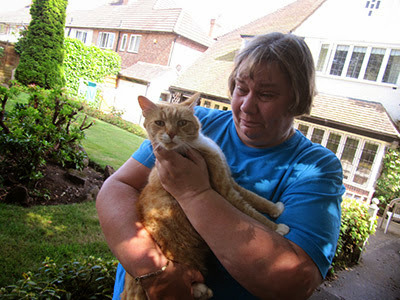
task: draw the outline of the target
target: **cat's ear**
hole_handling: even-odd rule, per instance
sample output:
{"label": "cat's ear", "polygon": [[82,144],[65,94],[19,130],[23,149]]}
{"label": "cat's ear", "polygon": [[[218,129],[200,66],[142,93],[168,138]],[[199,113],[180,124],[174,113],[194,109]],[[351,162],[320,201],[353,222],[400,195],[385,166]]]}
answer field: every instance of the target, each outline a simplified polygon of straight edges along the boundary
{"label": "cat's ear", "polygon": [[195,93],[195,94],[185,101],[180,104],[185,105],[190,107],[188,108],[195,109],[193,108],[197,105],[199,98],[200,100],[200,93]]}
{"label": "cat's ear", "polygon": [[138,99],[139,104],[142,110],[143,115],[145,118],[147,114],[157,108],[156,104],[155,104],[150,100],[147,98],[143,96],[139,96]]}

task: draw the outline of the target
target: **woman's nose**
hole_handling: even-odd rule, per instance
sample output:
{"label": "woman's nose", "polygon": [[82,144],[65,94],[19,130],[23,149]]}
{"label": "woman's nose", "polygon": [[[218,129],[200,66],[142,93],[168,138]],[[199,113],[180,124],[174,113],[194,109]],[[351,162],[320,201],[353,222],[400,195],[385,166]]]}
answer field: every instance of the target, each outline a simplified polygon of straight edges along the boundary
{"label": "woman's nose", "polygon": [[258,109],[257,105],[257,101],[255,96],[254,94],[250,92],[245,96],[243,98],[241,106],[241,110],[244,112],[248,114],[252,114],[257,113]]}

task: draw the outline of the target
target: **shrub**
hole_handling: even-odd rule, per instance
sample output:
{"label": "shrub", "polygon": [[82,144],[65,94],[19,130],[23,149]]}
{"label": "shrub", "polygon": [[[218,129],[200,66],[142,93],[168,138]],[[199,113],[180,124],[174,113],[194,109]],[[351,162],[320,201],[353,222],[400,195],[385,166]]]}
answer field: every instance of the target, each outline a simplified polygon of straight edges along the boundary
{"label": "shrub", "polygon": [[390,201],[400,197],[400,153],[399,149],[388,149],[383,161],[383,169],[381,175],[376,183],[376,191],[373,197],[377,197],[380,201],[380,205],[383,210]]}
{"label": "shrub", "polygon": [[64,87],[65,81],[63,67],[64,50],[63,47],[67,0],[43,0],[45,1],[34,0],[30,12],[32,18],[26,34],[22,36],[22,40],[17,48],[20,53],[20,62],[16,70],[16,79],[26,85],[31,84],[35,84],[47,89]]}
{"label": "shrub", "polygon": [[0,298],[15,299],[112,299],[112,294],[116,271],[117,261],[112,259],[108,261],[90,256],[81,261],[72,260],[60,267],[52,260],[48,258],[43,262],[41,267],[35,272],[28,272],[23,274],[23,279],[19,280],[15,285],[11,285],[0,289]]}
{"label": "shrub", "polygon": [[[85,117],[80,125],[76,123],[78,111],[83,108],[77,103],[67,98],[60,89],[54,90],[45,90],[36,86],[26,88],[15,86],[9,89],[0,87],[0,97],[2,105],[0,112],[0,147],[2,151],[0,162],[1,175],[6,175],[14,181],[25,183],[34,182],[42,176],[41,169],[50,160],[65,166],[76,168],[82,168],[86,153],[80,149],[80,142],[84,137],[83,131],[93,124],[87,124]],[[26,90],[29,94],[28,104],[17,103],[9,112],[4,109],[9,98],[14,97],[19,94],[22,90]]]}
{"label": "shrub", "polygon": [[332,264],[335,269],[350,267],[358,263],[363,247],[367,243],[369,236],[375,232],[377,221],[376,219],[372,220],[368,211],[369,207],[367,204],[354,199],[345,198],[342,203],[341,225],[339,238],[336,253]]}

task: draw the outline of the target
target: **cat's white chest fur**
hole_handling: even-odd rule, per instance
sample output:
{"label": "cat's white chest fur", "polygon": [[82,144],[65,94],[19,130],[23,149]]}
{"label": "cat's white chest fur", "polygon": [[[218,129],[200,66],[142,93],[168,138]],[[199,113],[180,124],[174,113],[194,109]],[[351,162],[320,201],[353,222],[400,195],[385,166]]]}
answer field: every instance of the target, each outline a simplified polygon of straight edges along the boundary
{"label": "cat's white chest fur", "polygon": [[197,139],[193,142],[193,148],[198,149],[209,149],[220,156],[224,160],[225,160],[225,156],[219,146],[211,139],[200,133]]}

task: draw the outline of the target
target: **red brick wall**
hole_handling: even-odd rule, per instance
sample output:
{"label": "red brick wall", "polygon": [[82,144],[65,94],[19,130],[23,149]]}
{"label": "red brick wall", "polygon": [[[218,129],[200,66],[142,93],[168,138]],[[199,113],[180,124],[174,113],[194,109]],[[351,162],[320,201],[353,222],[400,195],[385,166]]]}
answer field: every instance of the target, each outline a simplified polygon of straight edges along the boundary
{"label": "red brick wall", "polygon": [[[115,38],[113,50],[117,52],[122,57],[122,68],[126,68],[133,65],[139,61],[155,64],[164,65],[168,65],[171,48],[175,39],[179,43],[192,48],[196,50],[204,52],[207,48],[185,38],[179,37],[176,34],[170,33],[142,32],[130,32],[107,30],[94,30],[92,43],[97,45],[97,41],[99,32],[111,32],[115,33]],[[128,52],[127,48],[129,44],[130,34],[140,35],[141,39],[138,53]],[[127,34],[128,36],[126,47],[124,51],[120,51],[120,47],[123,34]]]}
{"label": "red brick wall", "polygon": [[0,84],[8,84],[11,79],[12,75],[12,71],[16,68],[19,62],[19,55],[15,52],[14,47],[14,45],[7,42],[4,42],[0,41],[0,46],[4,48],[4,53],[2,57],[0,59]]}

